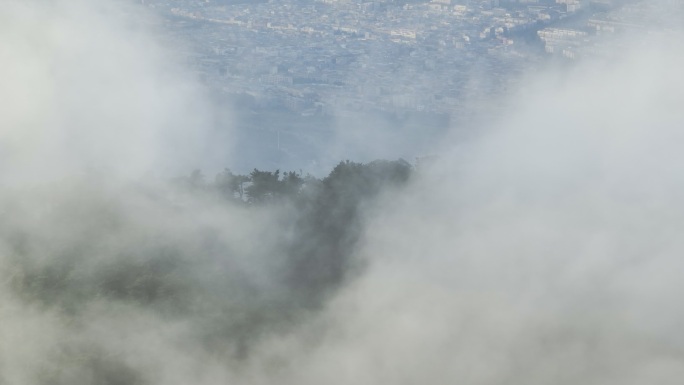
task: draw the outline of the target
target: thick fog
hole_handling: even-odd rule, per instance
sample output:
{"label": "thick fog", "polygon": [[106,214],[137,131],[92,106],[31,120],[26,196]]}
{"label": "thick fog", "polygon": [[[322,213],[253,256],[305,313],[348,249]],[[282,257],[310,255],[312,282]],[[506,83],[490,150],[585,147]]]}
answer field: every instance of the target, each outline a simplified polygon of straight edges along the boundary
{"label": "thick fog", "polygon": [[100,171],[129,176],[145,172],[178,172],[196,160],[199,153],[205,152],[214,117],[201,90],[190,76],[169,53],[165,46],[172,43],[156,38],[156,21],[140,7],[121,1],[91,1],[52,1],[6,2],[0,18],[0,36],[3,42],[0,52],[2,146],[0,150],[2,161],[2,180],[33,178],[41,179],[91,171]]}
{"label": "thick fog", "polygon": [[[415,167],[407,185],[383,190],[353,211],[332,211],[304,225],[300,211],[324,209],[327,200],[310,209],[287,203],[253,207],[226,201],[200,185],[169,179],[230,158],[231,137],[214,137],[217,112],[200,87],[156,38],[154,18],[128,2],[57,1],[5,2],[0,20],[0,384],[383,384],[678,384],[684,376],[684,313],[678,305],[684,245],[684,176],[681,172],[684,113],[684,54],[680,34],[671,28],[666,32],[623,37],[613,54],[547,70],[525,79],[510,99],[499,101],[508,108],[496,121],[464,139],[461,135],[446,136],[434,150],[439,156]],[[342,135],[348,147],[363,135]],[[329,239],[332,228],[345,239]]]}

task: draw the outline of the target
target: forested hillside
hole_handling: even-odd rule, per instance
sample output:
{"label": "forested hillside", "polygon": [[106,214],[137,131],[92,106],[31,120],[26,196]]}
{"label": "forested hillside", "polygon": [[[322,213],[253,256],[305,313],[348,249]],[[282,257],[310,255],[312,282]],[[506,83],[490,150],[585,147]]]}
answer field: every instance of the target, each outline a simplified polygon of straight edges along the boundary
{"label": "forested hillside", "polygon": [[[3,243],[9,247],[0,278],[23,304],[57,316],[68,331],[82,324],[103,325],[113,322],[132,323],[132,318],[146,317],[190,325],[185,343],[229,360],[247,358],[252,345],[263,336],[283,332],[315,312],[349,275],[363,268],[363,263],[354,258],[354,250],[364,231],[366,210],[370,210],[379,194],[395,192],[407,183],[414,170],[408,162],[380,160],[368,163],[341,162],[323,179],[291,172],[253,170],[249,175],[236,175],[226,169],[211,180],[199,171],[171,180],[114,186],[104,178],[82,179],[6,196],[0,227]],[[94,340],[66,339],[59,342],[58,369],[46,367],[41,375],[58,385],[88,373],[108,383],[144,383],[122,358],[107,352],[113,344],[100,336]],[[26,203],[44,201],[41,207]]]}

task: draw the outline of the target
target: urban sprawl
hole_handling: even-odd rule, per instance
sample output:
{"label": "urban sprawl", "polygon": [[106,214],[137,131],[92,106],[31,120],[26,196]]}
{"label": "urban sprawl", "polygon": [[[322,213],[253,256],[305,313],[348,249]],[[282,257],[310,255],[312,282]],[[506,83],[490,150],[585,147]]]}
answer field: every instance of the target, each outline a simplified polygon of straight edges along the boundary
{"label": "urban sprawl", "polygon": [[626,30],[640,31],[653,24],[644,18],[653,2],[562,0],[409,0],[404,2],[351,0],[277,0],[243,3],[214,0],[144,0],[143,4],[161,14],[168,30],[190,43],[178,48],[204,82],[219,92],[241,99],[255,108],[283,108],[302,115],[342,114],[346,111],[422,111],[428,113],[447,114],[484,103],[493,94],[504,92],[527,71],[533,70],[550,58],[570,60],[604,53],[605,36]]}

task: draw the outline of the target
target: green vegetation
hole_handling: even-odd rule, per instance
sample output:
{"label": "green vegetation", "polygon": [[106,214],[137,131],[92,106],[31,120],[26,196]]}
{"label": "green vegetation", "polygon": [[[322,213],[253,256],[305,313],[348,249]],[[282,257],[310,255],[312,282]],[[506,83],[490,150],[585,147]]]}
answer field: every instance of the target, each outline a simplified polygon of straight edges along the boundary
{"label": "green vegetation", "polygon": [[398,189],[410,179],[413,168],[408,162],[401,159],[396,161],[378,160],[366,164],[348,161],[340,162],[323,180],[294,172],[266,171],[255,169],[248,175],[237,175],[227,169],[215,176],[214,183],[205,183],[200,171],[196,170],[188,177],[179,179],[180,185],[190,187],[191,191],[214,192],[230,203],[257,208],[286,206],[290,208],[287,221],[291,235],[288,242],[282,246],[288,261],[281,277],[285,282],[287,287],[295,292],[294,297],[305,306],[315,306],[331,290],[341,283],[350,267],[350,260],[363,229],[364,220],[363,211],[382,191]]}
{"label": "green vegetation", "polygon": [[[368,163],[341,162],[323,179],[291,172],[253,170],[249,175],[237,175],[226,169],[209,181],[199,170],[170,182],[113,187],[94,180],[80,180],[72,185],[49,186],[40,193],[46,196],[22,196],[2,207],[5,216],[0,219],[0,240],[5,252],[0,280],[15,299],[34,308],[45,309],[60,315],[67,325],[77,325],[83,322],[102,322],[113,315],[97,309],[109,309],[126,324],[129,314],[142,314],[196,324],[189,339],[213,355],[239,360],[248,357],[254,342],[271,333],[283,332],[319,309],[330,295],[363,266],[355,256],[356,248],[364,232],[366,214],[382,194],[400,189],[411,177],[414,168],[404,160],[392,161],[379,160]],[[125,374],[131,371],[106,353],[108,343],[63,341],[65,351],[104,351],[87,363],[94,374],[111,369]],[[67,378],[52,372],[45,374],[57,383],[68,383]],[[132,372],[123,377],[126,383],[141,382]],[[43,205],[20,203],[44,201]]]}

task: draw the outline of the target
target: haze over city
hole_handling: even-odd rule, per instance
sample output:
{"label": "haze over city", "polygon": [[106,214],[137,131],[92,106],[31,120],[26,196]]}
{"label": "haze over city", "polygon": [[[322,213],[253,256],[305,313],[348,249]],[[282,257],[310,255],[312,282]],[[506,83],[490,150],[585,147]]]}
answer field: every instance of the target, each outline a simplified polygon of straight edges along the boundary
{"label": "haze over city", "polygon": [[0,14],[0,384],[383,384],[680,384],[684,374],[684,312],[677,305],[683,286],[684,175],[680,171],[684,121],[684,48],[681,44],[684,5],[680,1],[490,0],[373,1],[7,0]]}

